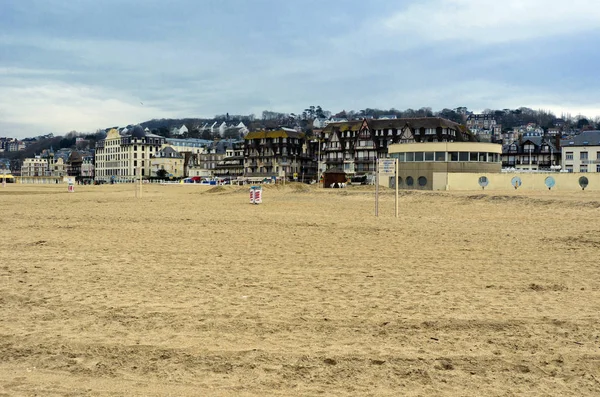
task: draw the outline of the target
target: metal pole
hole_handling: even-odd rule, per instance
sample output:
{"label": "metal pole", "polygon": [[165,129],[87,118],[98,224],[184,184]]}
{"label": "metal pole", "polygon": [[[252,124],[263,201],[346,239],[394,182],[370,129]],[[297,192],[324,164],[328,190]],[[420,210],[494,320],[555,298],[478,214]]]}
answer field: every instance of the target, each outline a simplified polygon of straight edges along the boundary
{"label": "metal pole", "polygon": [[395,160],[395,217],[398,218],[398,199],[399,189],[398,184],[398,180],[399,162],[397,157]]}
{"label": "metal pole", "polygon": [[375,182],[376,186],[375,195],[375,216],[378,217],[378,203],[379,183],[379,176],[377,168],[377,158],[375,158],[374,168],[375,170]]}

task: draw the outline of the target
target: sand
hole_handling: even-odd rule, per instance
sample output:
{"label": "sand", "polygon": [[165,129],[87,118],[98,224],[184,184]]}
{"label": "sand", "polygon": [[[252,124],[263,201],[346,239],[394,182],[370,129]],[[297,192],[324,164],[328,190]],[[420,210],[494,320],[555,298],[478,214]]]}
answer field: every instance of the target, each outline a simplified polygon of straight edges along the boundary
{"label": "sand", "polygon": [[322,395],[351,396],[443,395],[472,396],[550,395],[571,396],[600,395],[600,222],[600,192],[463,192],[459,193],[405,192],[400,196],[400,218],[393,218],[393,192],[382,193],[379,218],[375,218],[373,188],[321,189],[300,185],[265,188],[263,205],[250,205],[247,188],[227,187],[145,185],[144,198],[135,200],[133,185],[76,186],[75,193],[67,193],[66,186],[8,185],[0,191],[0,396],[301,396]]}

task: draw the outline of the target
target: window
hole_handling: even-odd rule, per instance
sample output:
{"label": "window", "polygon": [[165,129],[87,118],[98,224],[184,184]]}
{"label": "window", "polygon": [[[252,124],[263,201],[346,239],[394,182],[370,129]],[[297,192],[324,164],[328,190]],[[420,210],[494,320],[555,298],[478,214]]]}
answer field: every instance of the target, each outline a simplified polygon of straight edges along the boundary
{"label": "window", "polygon": [[425,152],[425,161],[434,161],[434,152]]}
{"label": "window", "polygon": [[406,153],[406,161],[409,162],[413,162],[415,157],[415,153],[413,152],[410,152]]}
{"label": "window", "polygon": [[566,165],[566,168],[567,172],[572,173],[573,171],[573,165]]}
{"label": "window", "polygon": [[469,153],[467,152],[459,152],[459,161],[464,162],[470,161],[469,160]]}
{"label": "window", "polygon": [[479,155],[479,160],[477,161],[482,162],[486,162],[487,160],[487,154],[484,152],[480,152]]}
{"label": "window", "polygon": [[585,173],[583,172],[587,173],[588,171],[588,166],[586,165],[581,165],[580,168],[580,172]]}
{"label": "window", "polygon": [[478,160],[479,154],[476,152],[471,152],[469,155],[469,161],[473,162],[477,162]]}
{"label": "window", "polygon": [[435,161],[444,162],[446,161],[446,152],[435,152]]}
{"label": "window", "polygon": [[423,187],[427,185],[427,179],[424,177],[422,176],[418,178],[418,182],[419,186]]}
{"label": "window", "polygon": [[409,176],[406,179],[406,185],[409,186],[413,186],[414,184],[414,182],[413,177]]}
{"label": "window", "polygon": [[449,160],[453,162],[459,161],[458,160],[458,152],[449,152]]}
{"label": "window", "polygon": [[600,173],[600,164],[596,164],[596,172],[599,173]]}
{"label": "window", "polygon": [[580,160],[587,160],[588,158],[588,152],[580,152]]}
{"label": "window", "polygon": [[565,156],[565,160],[573,160],[573,152],[566,152]]}
{"label": "window", "polygon": [[415,155],[415,161],[418,162],[422,162],[424,158],[424,156],[423,152],[416,152]]}

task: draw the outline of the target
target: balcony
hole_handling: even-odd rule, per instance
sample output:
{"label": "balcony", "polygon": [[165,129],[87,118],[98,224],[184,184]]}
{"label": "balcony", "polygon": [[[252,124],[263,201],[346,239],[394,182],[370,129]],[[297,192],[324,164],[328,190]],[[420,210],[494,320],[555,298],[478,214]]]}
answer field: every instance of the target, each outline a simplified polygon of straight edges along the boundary
{"label": "balcony", "polygon": [[375,157],[364,157],[362,158],[356,158],[355,157],[354,162],[359,163],[373,163],[377,160],[376,159]]}

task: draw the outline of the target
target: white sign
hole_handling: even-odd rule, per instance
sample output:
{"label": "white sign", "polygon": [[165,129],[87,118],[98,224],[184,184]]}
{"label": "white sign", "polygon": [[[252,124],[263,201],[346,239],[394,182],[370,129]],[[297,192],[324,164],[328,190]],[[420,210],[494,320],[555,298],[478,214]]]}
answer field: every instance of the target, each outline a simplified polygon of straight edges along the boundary
{"label": "white sign", "polygon": [[394,175],[396,172],[396,159],[380,159],[379,162],[378,167],[380,175],[381,174],[390,174]]}

